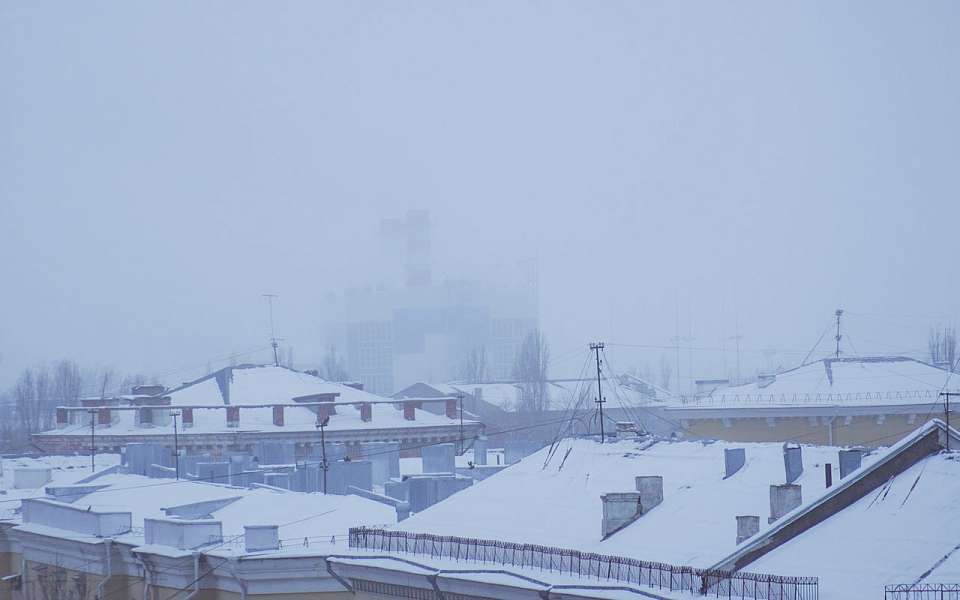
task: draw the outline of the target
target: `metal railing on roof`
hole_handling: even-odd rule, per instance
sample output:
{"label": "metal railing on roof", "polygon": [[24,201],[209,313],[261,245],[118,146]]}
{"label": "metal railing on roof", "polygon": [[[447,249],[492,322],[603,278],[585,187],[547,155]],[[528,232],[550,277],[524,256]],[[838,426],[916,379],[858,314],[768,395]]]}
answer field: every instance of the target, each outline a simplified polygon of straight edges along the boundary
{"label": "metal railing on roof", "polygon": [[480,562],[553,572],[584,579],[608,580],[674,591],[683,591],[704,596],[760,600],[818,600],[818,579],[814,577],[797,577],[700,569],[622,557],[583,552],[546,546],[451,536],[443,536],[360,527],[349,530],[349,547],[421,555],[458,561]]}
{"label": "metal railing on roof", "polygon": [[960,584],[954,583],[941,583],[939,584],[894,584],[885,586],[885,600],[960,600]]}
{"label": "metal railing on roof", "polygon": [[[716,393],[706,396],[674,396],[675,406],[704,408],[754,406],[805,406],[857,404],[922,404],[939,403],[938,391],[930,390],[914,390],[912,391],[898,391],[851,393],[828,393],[732,394]],[[665,408],[670,408],[669,403]]]}

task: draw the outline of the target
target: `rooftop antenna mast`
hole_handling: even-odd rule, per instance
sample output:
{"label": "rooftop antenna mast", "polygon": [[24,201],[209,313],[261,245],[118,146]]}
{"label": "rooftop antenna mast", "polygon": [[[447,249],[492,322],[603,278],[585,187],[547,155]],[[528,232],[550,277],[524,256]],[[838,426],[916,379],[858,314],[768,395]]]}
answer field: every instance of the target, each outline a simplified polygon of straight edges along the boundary
{"label": "rooftop antenna mast", "polygon": [[605,439],[603,412],[603,404],[605,403],[605,399],[602,394],[601,383],[601,364],[600,353],[604,348],[604,342],[597,342],[589,345],[591,351],[595,352],[596,358],[597,388],[597,399],[595,402],[599,405],[600,435],[601,444],[603,444]]}
{"label": "rooftop antenna mast", "polygon": [[278,339],[275,335],[273,311],[273,303],[274,299],[278,298],[278,294],[263,294],[263,296],[267,301],[269,310],[269,314],[271,339],[271,346],[274,354],[275,366],[279,366],[279,356],[278,347],[279,349]]}
{"label": "rooftop antenna mast", "polygon": [[836,333],[835,337],[836,345],[836,358],[839,358],[841,352],[840,347],[840,342],[842,337],[841,332],[841,317],[843,314],[843,309],[838,309],[835,311],[836,323]]}

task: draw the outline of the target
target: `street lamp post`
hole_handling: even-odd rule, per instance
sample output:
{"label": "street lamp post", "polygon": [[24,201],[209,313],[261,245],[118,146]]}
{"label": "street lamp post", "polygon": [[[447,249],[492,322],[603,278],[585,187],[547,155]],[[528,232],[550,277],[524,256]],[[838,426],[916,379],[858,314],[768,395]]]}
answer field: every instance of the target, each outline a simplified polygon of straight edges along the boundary
{"label": "street lamp post", "polygon": [[174,446],[175,446],[174,450],[175,466],[176,479],[179,480],[179,456],[178,435],[177,418],[181,413],[176,410],[171,410],[170,413],[173,419]]}
{"label": "street lamp post", "polygon": [[321,419],[318,414],[318,419],[316,424],[316,428],[319,429],[321,435],[322,461],[321,467],[323,480],[323,493],[327,495],[327,475],[328,465],[326,456],[325,441],[325,427],[329,421],[329,416],[325,417]]}

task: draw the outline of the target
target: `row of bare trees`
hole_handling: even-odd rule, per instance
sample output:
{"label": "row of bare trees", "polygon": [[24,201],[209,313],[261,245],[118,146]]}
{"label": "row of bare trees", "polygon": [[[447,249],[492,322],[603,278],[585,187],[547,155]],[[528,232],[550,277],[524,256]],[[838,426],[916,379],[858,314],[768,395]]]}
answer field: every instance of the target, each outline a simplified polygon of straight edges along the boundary
{"label": "row of bare trees", "polygon": [[55,424],[55,410],[57,406],[77,406],[83,396],[104,398],[122,393],[129,393],[133,386],[145,383],[149,380],[143,375],[119,375],[114,369],[82,369],[75,361],[63,359],[51,364],[45,364],[24,369],[9,390],[0,393],[0,448],[7,450],[22,449],[29,444],[30,434],[53,428]]}
{"label": "row of bare trees", "polygon": [[931,328],[928,338],[928,349],[932,363],[948,365],[951,370],[955,369],[957,365],[957,338],[955,326],[940,326]]}

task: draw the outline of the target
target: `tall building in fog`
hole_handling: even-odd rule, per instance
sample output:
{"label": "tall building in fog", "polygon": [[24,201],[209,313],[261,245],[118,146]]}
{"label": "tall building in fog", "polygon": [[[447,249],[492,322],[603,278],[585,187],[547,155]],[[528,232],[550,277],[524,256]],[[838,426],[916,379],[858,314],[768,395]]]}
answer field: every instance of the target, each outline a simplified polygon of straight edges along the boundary
{"label": "tall building in fog", "polygon": [[442,278],[434,274],[432,252],[432,225],[428,211],[411,210],[402,218],[385,219],[380,223],[379,234],[381,255],[368,284],[348,290],[341,296],[329,299],[327,338],[345,354],[349,376],[363,383],[366,390],[381,394],[389,394],[417,381],[443,381],[458,377],[458,369],[473,349],[484,348],[488,378],[493,380],[510,378],[516,353],[524,336],[538,325],[537,265],[532,261],[522,261],[498,272],[495,281],[470,280],[454,272]]}

